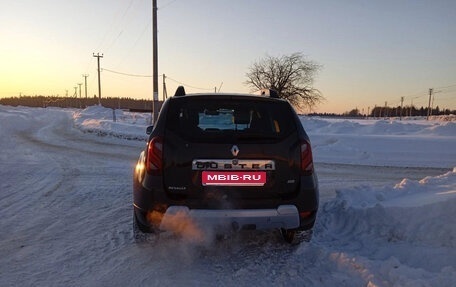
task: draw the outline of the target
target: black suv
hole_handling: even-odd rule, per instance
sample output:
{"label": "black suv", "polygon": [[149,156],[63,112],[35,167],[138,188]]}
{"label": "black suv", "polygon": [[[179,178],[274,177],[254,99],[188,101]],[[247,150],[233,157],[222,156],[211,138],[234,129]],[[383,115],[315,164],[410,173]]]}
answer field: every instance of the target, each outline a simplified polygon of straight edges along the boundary
{"label": "black suv", "polygon": [[316,219],[319,198],[317,177],[314,169],[310,142],[295,111],[287,101],[278,98],[277,93],[268,90],[261,95],[235,94],[185,94],[183,87],[179,87],[174,97],[165,100],[155,125],[147,128],[149,136],[145,150],[141,153],[134,172],[133,197],[134,212],[133,225],[135,239],[142,239],[148,233],[157,234],[162,231],[177,231],[190,222],[202,227],[227,228],[236,230],[251,229],[268,229],[279,228],[286,242],[297,242],[299,233],[304,240],[310,240],[311,230]]}

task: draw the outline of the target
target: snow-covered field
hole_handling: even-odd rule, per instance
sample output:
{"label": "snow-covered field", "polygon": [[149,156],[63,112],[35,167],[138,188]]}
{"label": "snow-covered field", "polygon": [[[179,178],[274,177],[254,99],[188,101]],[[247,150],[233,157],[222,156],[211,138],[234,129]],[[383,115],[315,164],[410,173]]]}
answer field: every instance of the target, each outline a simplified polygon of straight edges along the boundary
{"label": "snow-covered field", "polygon": [[342,120],[302,117],[302,123],[310,135],[320,184],[321,204],[312,242],[293,247],[284,243],[277,232],[243,232],[221,240],[214,240],[208,235],[204,240],[161,238],[157,245],[134,244],[131,231],[132,200],[131,195],[133,166],[144,144],[146,126],[150,120],[150,115],[115,111],[117,121],[113,123],[113,110],[93,106],[84,110],[48,109],[0,106],[0,286],[299,286],[455,286],[456,275],[456,122],[439,120]]}

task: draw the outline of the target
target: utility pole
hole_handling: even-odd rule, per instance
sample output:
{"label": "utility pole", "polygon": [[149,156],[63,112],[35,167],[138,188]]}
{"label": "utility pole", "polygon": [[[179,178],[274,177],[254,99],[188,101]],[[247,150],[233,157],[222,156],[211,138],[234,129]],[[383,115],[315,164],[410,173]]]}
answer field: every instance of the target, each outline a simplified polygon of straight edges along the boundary
{"label": "utility pole", "polygon": [[218,89],[218,93],[220,93],[221,88],[223,84],[223,81],[222,81]]}
{"label": "utility pole", "polygon": [[400,116],[400,120],[402,120],[402,115],[403,105],[404,97],[401,97],[401,103]]}
{"label": "utility pole", "polygon": [[425,119],[429,120],[429,118],[432,114],[431,107],[431,99],[433,91],[433,90],[431,87],[429,90],[429,100],[428,107],[427,118]]}
{"label": "utility pole", "polygon": [[77,91],[78,87],[76,86],[73,88],[75,89],[73,97],[77,98]]}
{"label": "utility pole", "polygon": [[78,83],[77,85],[79,86],[79,97],[81,100],[81,89],[82,83]]}
{"label": "utility pole", "polygon": [[152,108],[153,116],[153,120],[152,124],[155,125],[158,115],[159,110],[158,107],[158,60],[157,25],[157,0],[153,0],[152,3],[153,25],[153,104]]}
{"label": "utility pole", "polygon": [[166,81],[166,76],[167,75],[163,74],[163,100],[167,99],[167,93],[166,84],[165,79]]}
{"label": "utility pole", "polygon": [[92,56],[97,58],[98,67],[97,72],[98,70],[98,93],[99,101],[99,105],[101,105],[101,88],[100,71],[100,58],[103,58],[103,54],[100,55],[98,52],[96,56],[94,52]]}
{"label": "utility pole", "polygon": [[86,74],[81,75],[85,78],[85,97],[87,100],[87,77],[90,75]]}

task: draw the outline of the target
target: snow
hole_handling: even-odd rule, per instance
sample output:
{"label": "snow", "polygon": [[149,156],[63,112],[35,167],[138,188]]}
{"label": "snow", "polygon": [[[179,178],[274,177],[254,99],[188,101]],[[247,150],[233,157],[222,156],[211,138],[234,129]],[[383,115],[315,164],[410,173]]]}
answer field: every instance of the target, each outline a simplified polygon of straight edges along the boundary
{"label": "snow", "polygon": [[329,120],[314,118],[302,118],[303,125],[310,135],[314,149],[316,162],[341,163],[365,165],[413,167],[441,167],[452,168],[456,162],[454,149],[456,130],[456,122],[446,121],[406,120],[402,121],[396,120]]}
{"label": "snow", "polygon": [[146,138],[145,129],[150,121],[150,114],[140,114],[94,106],[83,110],[0,106],[0,231],[0,286],[158,286],[262,286],[266,285],[289,286],[453,286],[456,279],[456,147],[456,122],[436,118],[430,121],[410,119],[369,119],[349,120],[300,117],[311,139],[322,199],[312,242],[294,246],[284,245],[277,231],[259,231],[234,234],[215,241],[209,231],[203,237],[161,238],[157,244],[134,244],[131,231],[131,207],[132,170]]}

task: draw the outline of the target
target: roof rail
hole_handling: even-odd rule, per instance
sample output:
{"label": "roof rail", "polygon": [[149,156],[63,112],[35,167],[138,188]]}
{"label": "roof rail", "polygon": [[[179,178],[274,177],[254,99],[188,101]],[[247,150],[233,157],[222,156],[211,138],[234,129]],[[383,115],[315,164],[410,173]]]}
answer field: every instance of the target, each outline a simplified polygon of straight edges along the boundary
{"label": "roof rail", "polygon": [[182,86],[178,86],[174,95],[176,97],[184,96],[186,95],[185,88]]}
{"label": "roof rail", "polygon": [[270,89],[263,89],[259,90],[256,94],[258,94],[262,96],[268,96],[272,98],[279,98],[278,92],[276,90]]}

